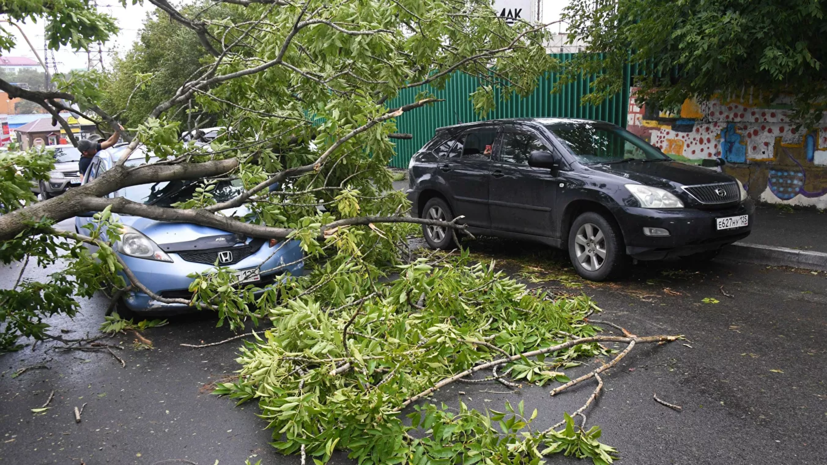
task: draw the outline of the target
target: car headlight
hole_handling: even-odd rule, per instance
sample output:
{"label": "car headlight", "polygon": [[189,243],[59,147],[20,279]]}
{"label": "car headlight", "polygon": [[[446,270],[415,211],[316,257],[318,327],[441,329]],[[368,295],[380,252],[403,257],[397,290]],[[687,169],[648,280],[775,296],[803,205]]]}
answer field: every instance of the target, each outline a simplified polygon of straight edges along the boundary
{"label": "car headlight", "polygon": [[643,208],[671,209],[684,208],[682,201],[668,191],[653,187],[637,184],[628,184],[624,186],[637,198]]}
{"label": "car headlight", "polygon": [[739,187],[740,191],[740,201],[744,201],[748,198],[748,194],[743,184],[740,180],[736,179],[736,181]]}
{"label": "car headlight", "polygon": [[167,262],[173,262],[173,260],[153,241],[133,228],[126,226],[122,226],[121,233],[121,239],[118,244],[118,251],[125,255],[133,257],[151,260]]}
{"label": "car headlight", "polygon": [[65,177],[63,173],[60,171],[50,171],[49,174],[49,178],[52,179],[62,179]]}

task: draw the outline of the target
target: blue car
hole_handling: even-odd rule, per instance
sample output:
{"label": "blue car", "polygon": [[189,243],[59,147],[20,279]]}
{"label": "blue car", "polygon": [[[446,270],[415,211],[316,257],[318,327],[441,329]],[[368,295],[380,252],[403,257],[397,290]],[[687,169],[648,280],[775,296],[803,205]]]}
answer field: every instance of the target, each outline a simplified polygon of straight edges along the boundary
{"label": "blue car", "polygon": [[[189,275],[214,270],[216,264],[236,270],[239,285],[253,284],[260,289],[278,280],[303,274],[303,254],[299,242],[256,239],[208,227],[191,224],[162,222],[140,217],[121,215],[117,219],[123,226],[122,237],[114,248],[141,283],[154,293],[164,298],[191,298],[192,294],[188,289],[193,280]],[[175,203],[189,200],[201,183],[192,181],[163,182],[128,187],[112,193],[111,197],[124,197],[135,202],[170,208]],[[145,292],[133,291],[125,294],[119,306],[133,312],[160,313],[170,314],[188,312],[192,308],[182,304],[164,303],[153,299]],[[82,181],[84,185],[114,166],[125,147],[115,147],[98,153],[93,159]],[[229,200],[240,194],[243,189],[240,180],[220,180],[212,192],[216,201],[221,202]],[[138,147],[125,165],[136,166],[147,163],[145,151]],[[80,233],[89,232],[83,227],[93,221],[91,215],[75,217],[75,228]],[[248,210],[244,207],[221,212],[228,216],[244,217]],[[157,159],[149,158],[149,164]]]}

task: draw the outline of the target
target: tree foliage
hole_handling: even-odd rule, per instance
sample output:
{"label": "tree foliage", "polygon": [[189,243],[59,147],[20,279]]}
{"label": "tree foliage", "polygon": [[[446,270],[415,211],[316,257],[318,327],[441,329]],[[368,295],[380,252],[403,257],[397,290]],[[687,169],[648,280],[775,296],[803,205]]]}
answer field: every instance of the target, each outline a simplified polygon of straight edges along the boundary
{"label": "tree foliage", "polygon": [[[170,20],[167,14],[155,9],[146,19],[138,39],[124,56],[115,58],[103,82],[101,107],[111,114],[117,114],[124,127],[136,127],[145,120],[156,106],[170,96],[208,60],[209,55],[194,32],[178,22]],[[231,14],[226,7],[213,5],[201,16],[207,19],[225,18]],[[202,3],[184,7],[181,12],[188,15],[197,13],[208,5]],[[188,118],[197,118],[197,114],[180,113],[176,119],[183,122]],[[207,119],[206,126],[215,125],[215,115]]]}
{"label": "tree foliage", "polygon": [[607,1],[573,0],[565,11],[565,19],[570,22],[569,39],[586,41],[589,52],[602,54],[600,59],[582,56],[572,71],[603,72],[603,76],[595,82],[591,99],[600,100],[618,91],[623,84],[623,64],[631,63],[636,71],[633,84],[640,87],[639,96],[642,101],[656,102],[664,106],[680,105],[686,98],[693,97],[706,100],[717,94],[740,97],[751,92],[771,98],[783,94],[792,95],[801,118],[814,111],[823,111],[827,92],[824,65],[827,58],[827,2],[820,0],[718,0],[699,2],[657,0],[615,0]]}
{"label": "tree foliage", "polygon": [[[188,305],[216,312],[220,322],[237,331],[250,323],[263,326],[263,336],[242,351],[240,380],[218,391],[243,400],[258,399],[280,451],[304,451],[325,461],[336,448],[347,449],[362,462],[430,462],[538,463],[544,454],[561,453],[590,458],[597,464],[611,462],[613,449],[598,443],[599,429],[576,427],[570,417],[549,430],[534,431],[521,405],[487,413],[420,405],[407,425],[397,415],[441,386],[486,368],[504,366],[518,379],[539,383],[568,381],[561,370],[576,357],[605,353],[598,340],[630,344],[614,363],[638,342],[672,341],[674,337],[600,337],[581,319],[594,307],[587,298],[550,299],[498,274],[493,266],[472,263],[467,255],[415,258],[407,240],[417,223],[440,226],[462,234],[462,223],[411,218],[405,194],[393,190],[387,165],[393,153],[394,118],[440,101],[427,91],[399,108],[386,107],[402,90],[427,84],[438,90],[458,71],[479,76],[483,85],[473,93],[475,110],[486,115],[497,102],[495,95],[527,94],[556,62],[545,52],[546,28],[518,21],[511,27],[497,17],[488,0],[390,0],[330,1],[232,0],[212,2],[179,11],[165,0],[148,0],[169,18],[150,23],[138,48],[118,64],[114,96],[106,97],[106,75],[85,71],[55,78],[59,91],[26,91],[0,79],[1,88],[41,105],[63,124],[58,109],[78,113],[55,99],[74,104],[100,124],[114,124],[125,115],[134,131],[131,143],[117,151],[118,162],[93,181],[53,199],[37,202],[27,189],[29,178],[44,179],[52,164],[39,153],[3,155],[0,227],[0,260],[6,263],[32,258],[38,266],[64,262],[68,267],[45,284],[25,281],[0,295],[5,348],[22,336],[49,338],[43,318],[56,311],[76,312],[73,296],[88,297],[98,289],[143,292],[157,302]],[[194,276],[189,298],[162,297],[143,285],[115,252],[120,236],[119,215],[196,224],[277,242],[273,252],[293,240],[301,244],[307,277],[286,277],[265,289],[238,282],[232,269],[218,266]],[[124,187],[173,180],[199,183],[192,198],[168,208],[108,195]],[[200,113],[214,114],[226,133],[208,146],[184,143],[179,136],[205,122],[188,116]],[[157,66],[139,96],[155,105],[126,108],[132,76],[140,80],[148,66]],[[214,195],[216,177],[239,179],[245,190],[233,200],[219,202]],[[56,230],[54,223],[90,211],[98,211],[93,222],[78,233]],[[175,63],[163,47],[193,49],[187,63]],[[157,163],[135,166],[128,158],[146,153],[157,157]],[[243,218],[225,213],[246,205]],[[209,15],[213,8],[225,8],[229,14]],[[172,76],[196,65],[191,75]],[[589,379],[587,375],[558,389]]]}

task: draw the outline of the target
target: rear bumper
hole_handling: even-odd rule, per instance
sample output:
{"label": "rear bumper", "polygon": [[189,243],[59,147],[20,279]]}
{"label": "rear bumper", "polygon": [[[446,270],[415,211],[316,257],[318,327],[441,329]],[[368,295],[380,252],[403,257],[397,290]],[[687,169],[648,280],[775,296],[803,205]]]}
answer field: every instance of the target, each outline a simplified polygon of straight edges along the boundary
{"label": "rear bumper", "polygon": [[[754,219],[754,203],[750,200],[736,206],[717,210],[682,209],[678,210],[659,210],[628,207],[620,208],[615,214],[623,233],[628,255],[641,260],[656,260],[671,257],[685,256],[718,249],[742,239],[750,234]],[[716,218],[749,215],[748,226],[718,231],[716,227]],[[670,237],[651,237],[644,234],[644,227],[662,228],[669,231]]]}

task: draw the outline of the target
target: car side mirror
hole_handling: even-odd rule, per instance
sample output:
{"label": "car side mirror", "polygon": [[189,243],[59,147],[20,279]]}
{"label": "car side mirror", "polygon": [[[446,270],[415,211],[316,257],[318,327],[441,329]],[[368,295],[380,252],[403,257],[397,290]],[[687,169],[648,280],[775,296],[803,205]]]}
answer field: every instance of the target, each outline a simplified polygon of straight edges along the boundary
{"label": "car side mirror", "polygon": [[701,163],[701,166],[706,167],[721,167],[725,165],[727,163],[725,159],[721,157],[722,158],[707,159],[703,159]]}
{"label": "car side mirror", "polygon": [[537,150],[531,152],[529,158],[529,166],[539,168],[558,169],[560,166],[558,159],[550,152],[546,150]]}

